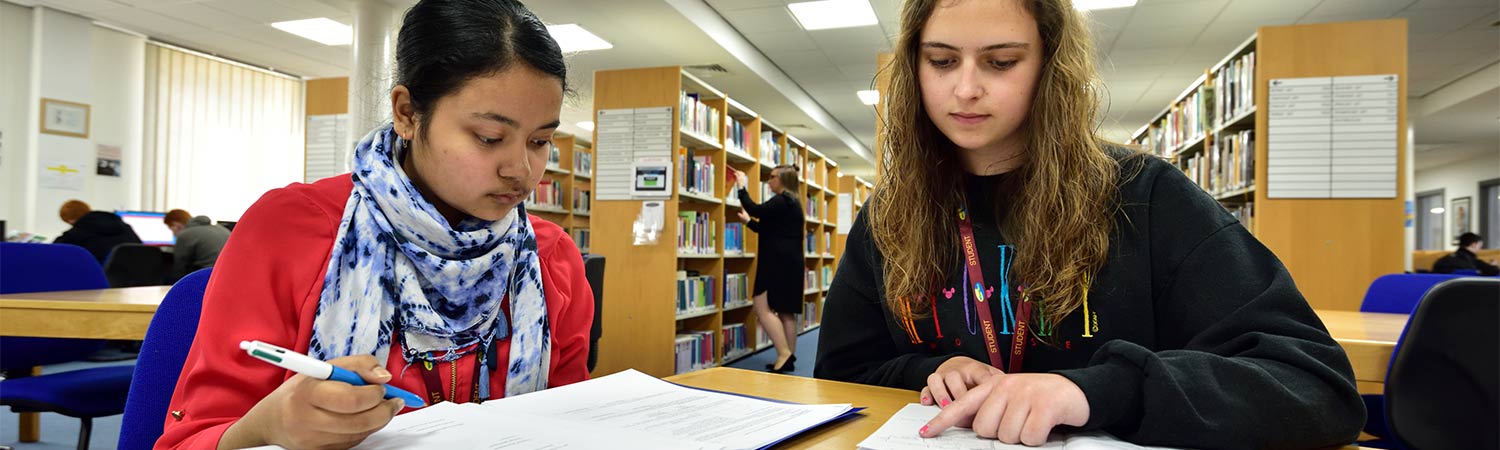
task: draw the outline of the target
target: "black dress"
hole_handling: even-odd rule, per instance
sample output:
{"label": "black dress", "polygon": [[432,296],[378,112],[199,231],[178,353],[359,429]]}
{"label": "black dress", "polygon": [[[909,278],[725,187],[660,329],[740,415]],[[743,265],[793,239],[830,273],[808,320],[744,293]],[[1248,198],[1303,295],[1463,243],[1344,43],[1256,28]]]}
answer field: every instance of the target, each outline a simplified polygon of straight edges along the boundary
{"label": "black dress", "polygon": [[804,288],[804,273],[803,252],[805,223],[801,204],[793,194],[786,192],[776,195],[757,205],[743,188],[737,193],[744,210],[755,219],[747,224],[750,229],[759,234],[757,272],[753,290],[755,295],[766,293],[770,309],[780,313],[793,314],[802,312],[802,299]]}

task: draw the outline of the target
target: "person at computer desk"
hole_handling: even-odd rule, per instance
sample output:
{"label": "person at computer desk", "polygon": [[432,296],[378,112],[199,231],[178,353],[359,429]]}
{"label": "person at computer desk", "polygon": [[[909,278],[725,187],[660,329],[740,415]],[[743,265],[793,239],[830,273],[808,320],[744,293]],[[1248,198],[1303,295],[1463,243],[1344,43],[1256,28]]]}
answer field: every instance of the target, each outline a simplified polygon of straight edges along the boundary
{"label": "person at computer desk", "polygon": [[[269,191],[243,214],[215,267],[204,295],[198,330],[184,364],[155,448],[186,450],[278,445],[285,448],[349,449],[385,425],[406,405],[401,399],[383,399],[382,383],[424,395],[428,403],[469,403],[529,393],[586,380],[594,301],[578,248],[561,226],[528,214],[525,201],[541,181],[567,87],[565,57],[543,22],[516,0],[420,0],[407,10],[396,38],[393,86],[388,98],[393,119],[364,135],[353,151],[353,172]],[[365,386],[295,374],[239,353],[238,343],[253,340],[278,345],[359,374]]]}
{"label": "person at computer desk", "polygon": [[59,244],[70,244],[82,247],[91,253],[101,265],[115,246],[128,243],[141,244],[141,240],[130,225],[126,223],[118,216],[112,213],[101,211],[93,211],[90,205],[80,200],[73,199],[67,201],[59,209],[59,218],[72,226],[53,242]]}
{"label": "person at computer desk", "polygon": [[172,230],[175,237],[173,252],[173,267],[167,278],[172,283],[194,271],[213,266],[231,233],[227,228],[214,224],[208,216],[200,215],[195,217],[183,209],[175,209],[168,212],[163,219],[167,227]]}
{"label": "person at computer desk", "polygon": [[1452,254],[1443,257],[1435,262],[1432,269],[1433,273],[1449,274],[1464,270],[1470,270],[1477,271],[1479,275],[1488,276],[1494,276],[1500,273],[1500,267],[1497,267],[1495,260],[1486,261],[1480,260],[1476,253],[1483,248],[1483,237],[1475,233],[1469,232],[1458,236],[1459,248]]}

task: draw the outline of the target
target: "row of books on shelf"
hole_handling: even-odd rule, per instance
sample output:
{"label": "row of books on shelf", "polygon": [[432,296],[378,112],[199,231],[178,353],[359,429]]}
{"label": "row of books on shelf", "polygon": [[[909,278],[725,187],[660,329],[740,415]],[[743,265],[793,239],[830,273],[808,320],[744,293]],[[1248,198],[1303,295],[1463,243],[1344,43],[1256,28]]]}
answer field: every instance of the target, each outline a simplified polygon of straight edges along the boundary
{"label": "row of books on shelf", "polygon": [[824,206],[822,201],[821,203],[821,195],[816,193],[811,193],[804,200],[804,207],[807,217],[817,220],[821,220],[824,216]]}
{"label": "row of books on shelf", "polygon": [[593,173],[593,154],[585,152],[574,152],[574,166],[573,170],[575,174],[587,176]]}
{"label": "row of books on shelf", "polygon": [[561,166],[561,149],[554,144],[549,144],[548,147],[547,167],[560,168]]}
{"label": "row of books on shelf", "polygon": [[816,231],[807,231],[804,236],[804,253],[809,254],[814,254],[818,253],[816,239]]}
{"label": "row of books on shelf", "polygon": [[1139,137],[1134,143],[1159,156],[1170,157],[1184,145],[1204,136],[1206,131],[1216,126],[1224,125],[1225,121],[1250,111],[1254,110],[1255,68],[1255,52],[1250,52],[1230,60],[1201,85],[1178,103],[1171,105],[1167,115],[1151,126],[1145,135]]}
{"label": "row of books on shelf", "polygon": [[534,191],[528,196],[527,205],[533,205],[562,209],[562,193],[561,184],[551,179],[542,179]]}
{"label": "row of books on shelf", "polygon": [[827,289],[831,288],[831,282],[833,278],[833,266],[830,264],[826,264],[821,267],[821,272],[822,288]]}
{"label": "row of books on shelf", "polygon": [[755,137],[745,125],[739,121],[732,119],[728,121],[728,128],[725,143],[727,150],[741,153],[748,154],[749,144]]}
{"label": "row of books on shelf", "polygon": [[[762,146],[762,158],[763,162],[773,166],[788,165],[800,168],[802,161],[801,155],[793,149],[777,144],[769,146]],[[762,133],[762,141],[764,144],[768,140],[774,140],[776,136],[771,132],[767,131]],[[768,147],[770,151],[767,153]]]}
{"label": "row of books on shelf", "polygon": [[805,271],[804,284],[804,291],[814,291],[819,289],[821,285],[819,282],[820,275],[818,269],[808,269]]}
{"label": "row of books on shelf", "polygon": [[714,354],[715,342],[714,333],[710,331],[686,331],[676,335],[675,348],[675,373],[679,374],[708,368],[714,365]]}
{"label": "row of books on shelf", "polygon": [[722,124],[719,110],[702,102],[699,94],[680,91],[679,126],[683,129],[708,138],[712,141],[717,142],[722,128]]}
{"label": "row of books on shelf", "polygon": [[742,273],[727,273],[725,276],[725,282],[724,305],[733,305],[751,301],[750,292],[750,287],[748,274]]}
{"label": "row of books on shelf", "polygon": [[1255,52],[1250,52],[1226,63],[1215,75],[1213,81],[1214,87],[1214,123],[1219,124],[1230,118],[1254,109],[1254,88]]}
{"label": "row of books on shelf", "polygon": [[1254,201],[1233,205],[1225,205],[1229,211],[1247,230],[1254,231]]}
{"label": "row of books on shelf", "polygon": [[798,317],[798,321],[800,325],[800,330],[805,330],[819,323],[817,317],[817,307],[821,300],[818,302],[803,302],[803,311]]}
{"label": "row of books on shelf", "polygon": [[762,131],[760,138],[760,153],[759,158],[762,164],[774,167],[777,163],[779,156],[783,151],[783,147],[780,141],[772,131]]}
{"label": "row of books on shelf", "polygon": [[823,253],[833,254],[833,233],[830,231],[825,231],[823,234]]}
{"label": "row of books on shelf", "polygon": [[1170,157],[1182,146],[1189,142],[1202,137],[1209,126],[1209,111],[1212,107],[1213,97],[1213,87],[1208,83],[1204,83],[1178,103],[1172,106],[1165,117],[1159,120],[1157,128],[1160,132],[1160,138],[1155,142],[1153,152],[1159,156]]}
{"label": "row of books on shelf", "polygon": [[713,196],[715,189],[714,185],[715,179],[715,166],[710,155],[698,154],[692,149],[679,149],[677,171],[678,187],[691,192]]}
{"label": "row of books on shelf", "polygon": [[732,323],[723,325],[721,331],[723,338],[723,353],[726,359],[734,355],[742,354],[752,349],[747,329],[743,323]]}
{"label": "row of books on shelf", "polygon": [[585,228],[578,228],[572,230],[570,234],[581,253],[589,253],[591,238],[591,233],[589,229]]}
{"label": "row of books on shelf", "polygon": [[573,198],[572,207],[575,212],[581,212],[588,213],[591,209],[591,199],[592,201],[591,191],[588,190],[575,188],[573,194]]}
{"label": "row of books on shelf", "polygon": [[696,211],[683,211],[678,213],[677,233],[678,239],[677,246],[679,253],[696,254],[712,254],[717,252],[717,231],[712,221],[709,213]]}
{"label": "row of books on shelf", "polygon": [[1201,186],[1204,190],[1216,196],[1253,186],[1255,181],[1254,138],[1254,130],[1244,130],[1239,132],[1219,136],[1209,143],[1205,151],[1178,163],[1190,179]]}
{"label": "row of books on shelf", "polygon": [[744,224],[737,222],[725,224],[724,243],[724,253],[742,253],[745,251],[744,242]]}
{"label": "row of books on shelf", "polygon": [[696,271],[677,270],[676,281],[676,314],[683,314],[693,313],[711,310],[717,306],[714,299],[715,286],[716,282],[713,276],[703,275]]}

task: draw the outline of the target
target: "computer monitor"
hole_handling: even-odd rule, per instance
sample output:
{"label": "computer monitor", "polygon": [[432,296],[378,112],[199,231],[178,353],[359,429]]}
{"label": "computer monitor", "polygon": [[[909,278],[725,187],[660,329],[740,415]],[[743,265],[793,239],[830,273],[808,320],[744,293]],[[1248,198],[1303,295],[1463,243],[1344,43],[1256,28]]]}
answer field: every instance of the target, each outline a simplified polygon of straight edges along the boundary
{"label": "computer monitor", "polygon": [[116,211],[115,213],[125,222],[132,227],[144,244],[163,246],[175,244],[175,236],[171,230],[164,222],[165,213],[140,211]]}

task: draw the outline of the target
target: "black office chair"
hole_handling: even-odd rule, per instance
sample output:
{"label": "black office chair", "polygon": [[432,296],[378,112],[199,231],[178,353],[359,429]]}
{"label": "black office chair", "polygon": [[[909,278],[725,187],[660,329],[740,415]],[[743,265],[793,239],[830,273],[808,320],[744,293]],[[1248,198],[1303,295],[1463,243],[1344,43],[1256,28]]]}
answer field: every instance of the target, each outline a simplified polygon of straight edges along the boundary
{"label": "black office chair", "polygon": [[1500,329],[1496,326],[1500,311],[1500,280],[1489,278],[1460,278],[1441,283],[1427,292],[1410,318],[1392,361],[1385,383],[1385,411],[1391,435],[1405,448],[1428,450],[1500,448],[1500,435],[1495,434],[1495,425],[1500,422]]}
{"label": "black office chair", "polygon": [[171,265],[168,256],[157,247],[140,244],[121,244],[114,248],[104,262],[103,268],[111,288],[162,285],[166,285],[166,278]]}
{"label": "black office chair", "polygon": [[592,372],[597,362],[598,354],[598,341],[602,334],[602,314],[605,262],[605,256],[594,254],[590,254],[583,257],[586,278],[592,289],[594,298],[594,314],[590,337],[590,345],[587,366],[588,370]]}

